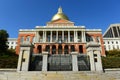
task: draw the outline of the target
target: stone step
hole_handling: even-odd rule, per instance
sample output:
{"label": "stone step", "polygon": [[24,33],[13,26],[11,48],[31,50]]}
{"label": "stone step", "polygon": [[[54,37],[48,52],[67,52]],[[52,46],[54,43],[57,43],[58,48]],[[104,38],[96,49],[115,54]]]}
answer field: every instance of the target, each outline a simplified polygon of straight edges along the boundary
{"label": "stone step", "polygon": [[[61,71],[57,72],[38,72],[40,71],[36,72],[35,71],[33,72],[4,72],[0,73],[0,80],[119,80],[118,77],[112,76],[112,74],[105,73],[93,72],[86,72],[88,71],[84,72],[74,72],[70,71],[64,72],[66,71],[59,72]],[[116,75],[119,76],[120,76],[120,75]]]}

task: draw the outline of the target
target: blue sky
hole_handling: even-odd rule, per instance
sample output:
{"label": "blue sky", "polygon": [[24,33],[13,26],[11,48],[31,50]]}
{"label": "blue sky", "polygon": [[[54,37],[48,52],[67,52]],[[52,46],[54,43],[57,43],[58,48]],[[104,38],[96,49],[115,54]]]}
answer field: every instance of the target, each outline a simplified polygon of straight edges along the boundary
{"label": "blue sky", "polygon": [[103,32],[107,29],[110,24],[119,23],[120,23],[120,0],[0,0],[0,29],[5,29],[9,33],[9,37],[13,38],[17,38],[19,29],[34,29],[36,25],[37,26],[41,26],[46,25],[46,23],[50,21],[52,17],[57,11],[57,10],[60,5],[63,9],[63,12],[68,16],[71,21],[75,22],[76,27],[77,26],[81,26],[82,25],[89,29],[98,29],[98,28],[102,29]]}

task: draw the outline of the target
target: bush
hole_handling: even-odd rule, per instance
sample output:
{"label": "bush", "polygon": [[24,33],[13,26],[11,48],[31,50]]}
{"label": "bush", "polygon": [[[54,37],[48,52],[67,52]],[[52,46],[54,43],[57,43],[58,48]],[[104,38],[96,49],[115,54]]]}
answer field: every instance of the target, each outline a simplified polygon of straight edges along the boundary
{"label": "bush", "polygon": [[120,57],[120,50],[115,49],[115,50],[106,51],[106,56],[109,57]]}
{"label": "bush", "polygon": [[120,57],[102,57],[102,61],[104,69],[105,68],[120,68]]}
{"label": "bush", "polygon": [[0,68],[17,68],[18,57],[19,56],[15,54],[15,50],[9,49],[11,50],[7,50],[5,54],[4,52],[4,54],[0,56]]}

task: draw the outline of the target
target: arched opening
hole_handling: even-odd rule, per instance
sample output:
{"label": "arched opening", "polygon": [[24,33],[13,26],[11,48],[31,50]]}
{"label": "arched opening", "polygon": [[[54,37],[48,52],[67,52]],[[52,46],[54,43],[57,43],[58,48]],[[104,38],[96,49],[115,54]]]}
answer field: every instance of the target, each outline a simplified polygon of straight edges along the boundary
{"label": "arched opening", "polygon": [[75,49],[74,45],[71,45],[71,52],[74,52],[75,50]]}
{"label": "arched opening", "polygon": [[64,54],[68,54],[68,45],[65,45],[64,50]]}
{"label": "arched opening", "polygon": [[50,52],[50,45],[46,45],[45,51]]}
{"label": "arched opening", "polygon": [[52,54],[56,54],[56,46],[54,44],[52,47]]}
{"label": "arched opening", "polygon": [[58,54],[62,54],[62,45],[59,45],[58,48]]}
{"label": "arched opening", "polygon": [[79,53],[83,53],[83,46],[81,45],[79,45]]}
{"label": "arched opening", "polygon": [[42,46],[40,45],[37,47],[38,53],[42,53]]}

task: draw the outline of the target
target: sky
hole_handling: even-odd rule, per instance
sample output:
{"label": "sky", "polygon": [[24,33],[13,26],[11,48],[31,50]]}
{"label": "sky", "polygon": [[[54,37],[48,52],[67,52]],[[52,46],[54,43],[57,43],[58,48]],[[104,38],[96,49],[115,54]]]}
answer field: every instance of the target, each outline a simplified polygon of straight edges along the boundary
{"label": "sky", "polygon": [[51,17],[52,18],[54,14],[56,14],[59,7],[60,5],[62,8],[64,13],[69,17],[70,21],[74,22],[76,26],[84,26],[88,29],[102,29],[103,34],[107,28],[108,28],[110,24],[120,23],[120,0],[0,0],[0,30],[3,29],[7,31],[9,35],[9,38],[17,38],[18,36],[19,29],[34,29],[36,25],[37,26],[45,26],[47,22],[51,21]]}

